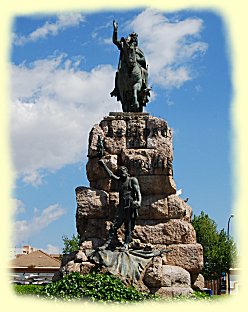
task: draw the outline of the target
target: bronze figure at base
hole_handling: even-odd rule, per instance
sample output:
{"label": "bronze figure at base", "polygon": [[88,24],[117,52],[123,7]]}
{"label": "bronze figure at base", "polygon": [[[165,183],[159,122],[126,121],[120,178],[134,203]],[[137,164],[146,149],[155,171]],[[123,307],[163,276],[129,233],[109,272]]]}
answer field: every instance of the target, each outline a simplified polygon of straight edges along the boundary
{"label": "bronze figure at base", "polygon": [[103,160],[99,160],[98,163],[103,167],[110,178],[118,181],[119,195],[119,208],[117,214],[109,231],[109,235],[107,240],[105,244],[99,248],[106,249],[111,249],[115,247],[111,245],[113,237],[117,234],[118,227],[119,229],[124,222],[125,228],[125,238],[124,242],[123,249],[124,250],[128,249],[128,245],[131,240],[131,234],[133,230],[135,225],[135,221],[138,215],[138,210],[141,205],[141,196],[139,184],[137,178],[129,176],[127,168],[123,166],[120,166],[116,175],[107,167]]}

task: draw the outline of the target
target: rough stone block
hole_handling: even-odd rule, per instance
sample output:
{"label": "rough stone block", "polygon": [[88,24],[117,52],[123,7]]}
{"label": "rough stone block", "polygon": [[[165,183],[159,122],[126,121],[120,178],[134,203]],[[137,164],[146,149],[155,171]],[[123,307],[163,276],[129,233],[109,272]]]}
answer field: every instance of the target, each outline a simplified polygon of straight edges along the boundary
{"label": "rough stone block", "polygon": [[191,222],[192,208],[185,203],[178,195],[174,194],[167,197],[163,194],[158,194],[156,195],[152,195],[146,196],[146,195],[142,197],[142,204],[139,213],[140,219],[160,220],[173,219],[181,219],[188,222]]}
{"label": "rough stone block", "polygon": [[109,200],[108,195],[109,194],[104,191],[85,187],[77,187],[76,189],[77,211],[77,218],[86,218],[84,217],[91,218],[104,218],[108,217],[109,211]]}
{"label": "rough stone block", "polygon": [[140,185],[141,192],[144,196],[145,195],[164,194],[166,196],[177,193],[176,192],[176,185],[174,181],[172,176],[164,175],[142,175],[144,176],[139,176],[137,177]]}
{"label": "rough stone block", "polygon": [[79,250],[77,254],[75,256],[74,262],[78,262],[79,263],[88,261],[88,259],[84,251],[80,250]]}
{"label": "rough stone block", "polygon": [[195,231],[192,225],[185,221],[178,219],[170,219],[170,220],[163,222],[155,220],[138,220],[133,232],[133,239],[139,239],[142,243],[158,244],[166,245],[173,244],[191,244],[196,243],[196,236]]}
{"label": "rough stone block", "polygon": [[197,243],[195,244],[175,244],[169,245],[168,244],[167,249],[172,251],[163,256],[163,263],[173,265],[179,266],[185,269],[191,273],[200,273],[203,267],[203,249],[201,245]]}
{"label": "rough stone block", "polygon": [[151,263],[146,270],[143,280],[144,284],[148,287],[151,288],[170,287],[174,286],[175,287],[190,287],[191,284],[190,273],[181,267],[169,265],[162,265],[162,261],[152,261]]}
{"label": "rough stone block", "polygon": [[154,148],[159,151],[162,150],[169,148],[171,157],[172,160],[173,158],[172,137],[172,132],[167,123],[165,120],[155,117],[150,117],[147,121],[147,127],[150,131],[148,136],[147,139],[147,147],[150,148]]}
{"label": "rough stone block", "polygon": [[[98,163],[99,159],[100,158],[97,157],[93,158],[89,158],[87,163],[86,166],[87,177],[90,182],[91,186],[95,188],[100,189],[107,191],[111,191],[111,187],[113,188],[111,181],[108,176],[104,169]],[[109,168],[111,170],[114,172],[117,170],[117,155],[107,155],[102,157],[102,159],[106,164]]]}
{"label": "rough stone block", "polygon": [[[177,266],[167,265],[163,265],[162,268],[162,281],[161,286],[179,286],[179,287],[183,285],[185,286],[189,286],[191,285],[191,281],[190,274],[189,272],[182,268]],[[167,282],[170,281],[169,283]]]}
{"label": "rough stone block", "polygon": [[[89,240],[93,241],[93,239],[106,239],[108,232],[108,220],[106,219],[87,219],[85,224],[84,227],[78,228],[78,232],[82,241],[89,241]],[[83,230],[81,231],[79,233],[79,230]]]}
{"label": "rough stone block", "polygon": [[193,274],[195,273],[191,274],[191,287],[195,290],[202,291],[205,286],[205,282],[204,278],[202,274]]}
{"label": "rough stone block", "polygon": [[64,266],[63,273],[68,274],[70,274],[72,272],[76,272],[80,273],[81,269],[81,264],[79,263],[75,263],[74,261],[70,261]]}
{"label": "rough stone block", "polygon": [[171,286],[173,287],[169,287],[151,288],[150,290],[152,294],[157,294],[163,297],[174,298],[172,297],[185,296],[191,296],[193,293],[193,291],[191,287],[183,287]]}
{"label": "rough stone block", "polygon": [[150,288],[153,287],[160,287],[161,285],[163,276],[162,275],[162,258],[160,257],[155,257],[148,266],[145,272],[144,276],[143,281],[146,286]]}
{"label": "rough stone block", "polygon": [[185,201],[178,196],[179,195],[173,194],[169,196],[168,195],[167,201],[168,199],[168,215],[172,218],[180,218],[185,220],[189,222],[191,222],[192,216],[192,208],[184,202]]}
{"label": "rough stone block", "polygon": [[95,266],[96,265],[90,262],[83,262],[80,266],[80,274],[82,274],[82,275],[90,273]]}
{"label": "rough stone block", "polygon": [[168,209],[167,198],[163,195],[165,194],[160,194],[156,195],[144,196],[142,198],[141,208],[139,210],[139,218],[142,219],[149,219],[147,220],[155,219],[164,220],[168,219]]}
{"label": "rough stone block", "polygon": [[88,157],[92,158],[97,156],[97,149],[98,135],[102,138],[104,135],[104,133],[100,125],[96,124],[97,125],[94,125],[90,132],[89,136],[88,149]]}
{"label": "rough stone block", "polygon": [[155,149],[124,149],[122,152],[121,157],[123,165],[127,167],[129,170],[130,175],[134,176],[147,175],[168,175],[169,173],[168,163],[168,159],[172,160],[171,159],[171,154],[169,148],[159,151]]}

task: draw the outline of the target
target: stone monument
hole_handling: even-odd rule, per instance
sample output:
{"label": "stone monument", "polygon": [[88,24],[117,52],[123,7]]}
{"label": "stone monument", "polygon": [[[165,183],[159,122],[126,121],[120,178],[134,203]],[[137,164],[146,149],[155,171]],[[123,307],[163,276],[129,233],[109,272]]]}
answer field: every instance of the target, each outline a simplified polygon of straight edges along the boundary
{"label": "stone monument", "polygon": [[[203,266],[203,250],[201,245],[196,242],[196,233],[191,223],[192,209],[185,201],[176,194],[176,186],[173,176],[173,155],[172,132],[165,120],[151,116],[147,113],[140,111],[140,102],[137,105],[135,95],[131,102],[127,99],[121,98],[123,108],[123,112],[111,112],[92,128],[89,134],[88,149],[87,176],[91,187],[78,186],[76,190],[77,209],[76,214],[76,227],[81,239],[80,250],[68,255],[64,256],[60,271],[61,276],[72,271],[77,271],[83,274],[90,272],[94,267],[99,267],[119,276],[128,283],[136,284],[140,289],[170,297],[178,295],[191,295],[194,289],[202,289],[204,285],[204,279],[200,273]],[[113,40],[116,44],[117,22],[114,22],[114,31]],[[112,95],[119,96],[119,87],[117,82]],[[131,44],[130,34],[129,39],[121,40],[124,45]],[[125,205],[126,193],[130,193],[129,203]],[[133,183],[134,193],[132,187],[127,187]],[[131,209],[126,217],[127,209]]]}

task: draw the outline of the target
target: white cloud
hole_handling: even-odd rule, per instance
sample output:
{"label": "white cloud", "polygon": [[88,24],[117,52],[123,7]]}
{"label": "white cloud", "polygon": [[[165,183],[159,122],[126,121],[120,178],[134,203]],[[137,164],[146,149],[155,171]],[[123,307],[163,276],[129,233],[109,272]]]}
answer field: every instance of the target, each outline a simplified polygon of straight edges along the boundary
{"label": "white cloud", "polygon": [[105,31],[106,29],[110,29],[110,28],[112,25],[112,20],[100,26],[94,28],[94,29],[91,34],[91,38],[94,40],[96,40],[100,43],[108,44],[112,44],[112,36],[111,36],[107,39],[103,38],[102,35],[102,31]]}
{"label": "white cloud", "polygon": [[14,44],[17,45],[23,45],[27,43],[28,42],[34,42],[40,39],[44,39],[48,37],[49,36],[54,36],[58,34],[59,32],[64,30],[67,28],[76,26],[85,21],[85,19],[83,15],[79,13],[69,13],[67,14],[62,14],[58,15],[57,19],[54,23],[48,22],[47,22],[42,26],[38,28],[26,36],[18,36],[17,34],[13,34],[13,38],[12,39]]}
{"label": "white cloud", "polygon": [[24,204],[21,200],[13,198],[11,200],[11,204],[13,211],[15,215],[23,213],[26,211]]}
{"label": "white cloud", "polygon": [[181,21],[173,22],[169,21],[165,16],[158,11],[151,9],[147,9],[133,19],[127,26],[139,34],[139,42],[143,42],[141,48],[144,52],[149,66],[149,79],[150,83],[159,85],[166,88],[179,87],[185,82],[194,78],[194,73],[192,71],[192,60],[200,54],[206,53],[207,45],[205,42],[200,41],[200,35],[203,25],[203,21],[198,18],[189,18]]}
{"label": "white cloud", "polygon": [[110,111],[120,110],[120,104],[108,94],[113,90],[115,69],[109,65],[99,66],[88,72],[80,70],[78,61],[73,62],[64,55],[50,57],[49,59],[39,60],[31,64],[12,65],[12,90],[11,94],[12,110],[11,130],[13,163],[18,177],[22,177],[26,183],[38,185],[42,182],[43,169],[56,170],[66,165],[82,161],[83,155],[87,155],[87,148],[88,134],[94,123],[98,122]]}
{"label": "white cloud", "polygon": [[65,209],[60,206],[61,205],[55,204],[49,206],[43,210],[40,214],[36,211],[34,214],[33,219],[29,221],[27,220],[18,220],[14,223],[15,239],[15,244],[21,243],[23,241],[27,239],[33,235],[39,232],[45,228],[51,223],[55,221],[65,214]]}
{"label": "white cloud", "polygon": [[113,44],[112,37],[108,37],[110,38],[103,38],[103,43],[107,45],[112,45]]}
{"label": "white cloud", "polygon": [[35,171],[29,171],[23,176],[23,180],[26,184],[30,184],[34,186],[38,186],[42,184],[43,183],[43,179],[44,175],[42,173]]}
{"label": "white cloud", "polygon": [[48,244],[46,248],[47,249],[41,249],[48,254],[60,254],[61,252],[61,248],[57,246],[54,246],[50,244]]}

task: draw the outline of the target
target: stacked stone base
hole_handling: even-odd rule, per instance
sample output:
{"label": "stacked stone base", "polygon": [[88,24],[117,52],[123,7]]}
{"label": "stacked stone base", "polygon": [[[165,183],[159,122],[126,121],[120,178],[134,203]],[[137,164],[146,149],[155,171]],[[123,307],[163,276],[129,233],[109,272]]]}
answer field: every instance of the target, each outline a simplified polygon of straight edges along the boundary
{"label": "stacked stone base", "polygon": [[[104,244],[108,236],[109,229],[118,209],[119,200],[118,195],[118,186],[107,177],[105,170],[98,164],[99,156],[114,173],[119,165],[126,166],[130,174],[138,179],[142,196],[142,203],[133,233],[129,248],[136,249],[164,250],[168,251],[161,256],[157,256],[152,259],[142,273],[142,277],[137,286],[141,289],[166,296],[191,295],[194,289],[203,289],[204,281],[200,273],[203,266],[203,252],[201,244],[197,244],[195,231],[191,223],[192,209],[183,199],[176,195],[176,186],[174,181],[172,164],[173,158],[172,131],[164,120],[150,116],[146,113],[111,113],[98,124],[94,126],[89,134],[88,162],[86,166],[90,187],[77,187],[76,192],[77,205],[76,220],[77,230],[81,239],[81,246],[80,250],[64,258],[61,266],[60,275],[75,271],[85,274],[95,268],[95,264],[86,257],[85,249],[96,249]],[[118,230],[118,240],[114,242],[121,247],[124,237],[124,231],[123,227]],[[99,148],[99,141],[103,148]]]}

